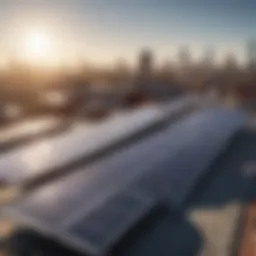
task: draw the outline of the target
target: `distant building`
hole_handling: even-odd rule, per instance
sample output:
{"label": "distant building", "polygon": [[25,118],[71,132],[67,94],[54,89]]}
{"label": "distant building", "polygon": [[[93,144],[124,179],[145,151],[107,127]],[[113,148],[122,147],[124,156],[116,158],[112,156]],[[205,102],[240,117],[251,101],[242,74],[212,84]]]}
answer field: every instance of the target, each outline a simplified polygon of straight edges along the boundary
{"label": "distant building", "polygon": [[236,72],[239,67],[236,55],[233,53],[229,53],[225,56],[224,63],[224,69],[228,72],[232,72],[230,73]]}
{"label": "distant building", "polygon": [[207,47],[204,52],[201,64],[202,64],[202,67],[207,71],[212,71],[212,70],[215,66],[215,50],[213,48],[209,47]]}
{"label": "distant building", "polygon": [[217,76],[216,72],[215,57],[215,51],[212,47],[208,47],[204,50],[202,58],[198,65],[196,65],[196,69],[195,69],[193,77],[197,84],[202,90],[207,90],[213,86],[215,86]]}
{"label": "distant building", "polygon": [[186,72],[186,71],[191,65],[191,54],[190,50],[188,46],[181,46],[178,52],[178,56],[177,57],[179,65],[181,70]]}
{"label": "distant building", "polygon": [[135,79],[134,87],[134,91],[133,98],[137,100],[138,99],[142,101],[160,100],[168,98],[180,93],[180,89],[176,88],[173,83],[173,78],[172,67],[170,63],[165,63],[165,65],[160,68],[156,69],[154,65],[154,58],[152,52],[148,50],[143,50],[140,54],[138,60],[138,66]]}
{"label": "distant building", "polygon": [[255,68],[256,66],[256,40],[254,39],[252,40],[250,40],[247,45],[247,58],[249,67],[251,67]]}
{"label": "distant building", "polygon": [[138,80],[140,84],[143,88],[149,83],[152,81],[153,71],[153,55],[150,50],[144,50],[140,53],[139,57],[138,70]]}

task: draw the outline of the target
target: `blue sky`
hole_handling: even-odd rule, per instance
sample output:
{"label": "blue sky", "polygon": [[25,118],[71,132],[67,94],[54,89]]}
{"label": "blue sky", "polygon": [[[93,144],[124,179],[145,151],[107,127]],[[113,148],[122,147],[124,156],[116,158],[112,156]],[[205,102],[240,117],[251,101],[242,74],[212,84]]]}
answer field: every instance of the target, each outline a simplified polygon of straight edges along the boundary
{"label": "blue sky", "polygon": [[133,60],[140,49],[145,46],[154,49],[160,61],[173,58],[178,46],[184,44],[189,45],[195,57],[199,56],[203,47],[211,46],[215,47],[220,59],[228,52],[235,52],[239,59],[243,59],[245,41],[250,38],[256,37],[256,5],[255,1],[228,0],[220,1],[209,0],[203,1],[197,0],[163,1],[142,0],[138,1],[132,0],[128,1],[100,0],[55,0],[50,1],[44,0],[10,0],[0,2],[0,24],[3,48],[10,43],[4,43],[9,36],[15,32],[15,27],[31,24],[46,24],[49,29],[65,46],[66,51],[73,55],[79,56],[105,63],[122,57]]}

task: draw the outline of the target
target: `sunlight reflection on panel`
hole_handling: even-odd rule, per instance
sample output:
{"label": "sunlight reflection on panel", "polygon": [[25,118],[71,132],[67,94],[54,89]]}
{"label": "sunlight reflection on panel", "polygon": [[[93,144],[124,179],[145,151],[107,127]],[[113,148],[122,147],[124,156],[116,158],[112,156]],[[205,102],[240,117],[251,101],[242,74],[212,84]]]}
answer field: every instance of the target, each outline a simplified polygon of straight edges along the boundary
{"label": "sunlight reflection on panel", "polygon": [[40,119],[36,120],[36,119],[28,121],[28,120],[19,124],[20,125],[15,124],[11,127],[9,126],[4,129],[1,129],[0,136],[0,143],[3,143],[8,141],[17,139],[23,136],[30,135],[30,136],[52,128],[58,125],[59,120],[48,118],[46,119]]}
{"label": "sunlight reflection on panel", "polygon": [[43,143],[38,144],[38,146],[34,147],[33,150],[23,152],[25,153],[21,155],[21,160],[26,167],[26,171],[29,172],[32,170],[38,170],[38,168],[37,167],[44,164],[44,162],[49,160],[51,155],[52,153],[53,155],[51,144],[42,142]]}

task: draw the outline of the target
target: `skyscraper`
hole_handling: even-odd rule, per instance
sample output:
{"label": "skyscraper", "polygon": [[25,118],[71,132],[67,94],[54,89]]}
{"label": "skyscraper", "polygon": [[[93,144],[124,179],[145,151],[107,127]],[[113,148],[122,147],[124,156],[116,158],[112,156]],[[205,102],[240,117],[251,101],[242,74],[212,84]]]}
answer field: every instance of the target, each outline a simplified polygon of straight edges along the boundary
{"label": "skyscraper", "polygon": [[186,69],[190,67],[191,63],[191,55],[190,50],[188,46],[183,46],[179,49],[178,54],[178,56],[177,56],[179,64],[181,68],[181,69],[185,71]]}
{"label": "skyscraper", "polygon": [[153,57],[151,51],[147,49],[145,49],[140,53],[139,60],[139,73],[145,75],[150,75],[152,73],[153,65]]}
{"label": "skyscraper", "polygon": [[152,82],[153,74],[153,56],[150,50],[146,49],[142,50],[139,56],[138,65],[137,77],[138,81],[140,87],[144,88],[149,87]]}
{"label": "skyscraper", "polygon": [[253,39],[249,41],[247,45],[247,59],[249,67],[254,67],[255,69],[256,65],[256,39]]}

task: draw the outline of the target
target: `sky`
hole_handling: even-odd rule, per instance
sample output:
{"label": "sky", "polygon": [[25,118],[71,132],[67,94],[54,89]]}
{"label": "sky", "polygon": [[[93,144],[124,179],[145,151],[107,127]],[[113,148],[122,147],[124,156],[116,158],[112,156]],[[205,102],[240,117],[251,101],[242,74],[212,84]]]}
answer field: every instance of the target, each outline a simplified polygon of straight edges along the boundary
{"label": "sky", "polygon": [[51,39],[52,55],[58,61],[78,61],[86,60],[97,63],[112,63],[121,57],[131,63],[136,60],[139,51],[144,47],[150,48],[156,56],[156,60],[161,62],[175,59],[178,47],[182,45],[189,45],[192,55],[196,59],[200,58],[204,49],[208,47],[216,48],[217,60],[224,59],[225,54],[235,52],[239,61],[244,61],[246,41],[256,37],[256,5],[254,1],[230,0],[204,0],[157,1],[145,0],[118,0],[50,0],[0,0],[0,56],[21,55],[24,51],[23,42],[28,33],[36,33],[41,31]]}

